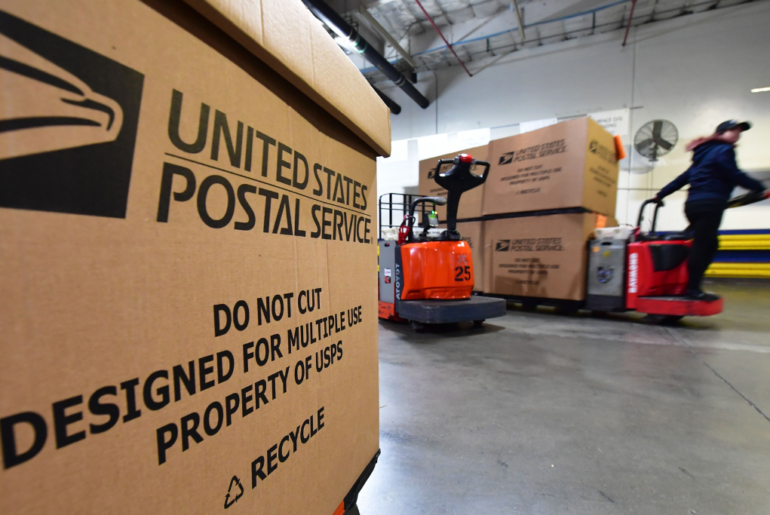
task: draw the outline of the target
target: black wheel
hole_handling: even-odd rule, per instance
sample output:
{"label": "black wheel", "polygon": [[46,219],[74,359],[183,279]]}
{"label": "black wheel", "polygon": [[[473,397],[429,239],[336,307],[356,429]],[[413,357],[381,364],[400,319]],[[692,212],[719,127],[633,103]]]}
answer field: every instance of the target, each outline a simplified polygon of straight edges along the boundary
{"label": "black wheel", "polygon": [[647,314],[641,321],[644,323],[651,325],[674,325],[684,318],[684,316],[666,315],[661,315]]}
{"label": "black wheel", "polygon": [[483,319],[479,320],[474,320],[473,323],[473,327],[476,328],[481,328],[485,320]]}
{"label": "black wheel", "polygon": [[423,332],[425,329],[425,325],[421,323],[414,321],[410,321],[410,325],[413,331],[418,332]]}
{"label": "black wheel", "polygon": [[565,304],[557,307],[556,312],[562,315],[569,316],[577,315],[579,309],[576,305],[570,304]]}
{"label": "black wheel", "polygon": [[659,325],[664,317],[660,315],[655,315],[649,314],[645,316],[641,319],[642,323],[650,325]]}
{"label": "black wheel", "polygon": [[538,304],[534,301],[523,301],[522,304],[522,310],[527,311],[532,311],[536,310]]}

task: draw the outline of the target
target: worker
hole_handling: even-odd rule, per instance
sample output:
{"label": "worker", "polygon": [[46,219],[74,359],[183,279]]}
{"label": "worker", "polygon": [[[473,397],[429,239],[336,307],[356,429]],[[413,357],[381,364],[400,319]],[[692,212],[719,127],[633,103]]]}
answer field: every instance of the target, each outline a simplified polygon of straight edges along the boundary
{"label": "worker", "polygon": [[702,278],[718,252],[718,232],[724,211],[736,185],[752,191],[762,192],[766,189],[763,184],[747,175],[737,167],[734,149],[743,132],[751,128],[751,123],[728,120],[718,125],[713,135],[696,139],[686,147],[687,151],[693,151],[692,165],[682,174],[656,194],[655,199],[659,201],[688,184],[690,185],[688,196],[685,206],[685,213],[691,225],[689,229],[693,234],[693,243],[688,263],[689,278],[685,296],[695,300],[711,301],[719,299],[717,295],[703,292],[701,288]]}

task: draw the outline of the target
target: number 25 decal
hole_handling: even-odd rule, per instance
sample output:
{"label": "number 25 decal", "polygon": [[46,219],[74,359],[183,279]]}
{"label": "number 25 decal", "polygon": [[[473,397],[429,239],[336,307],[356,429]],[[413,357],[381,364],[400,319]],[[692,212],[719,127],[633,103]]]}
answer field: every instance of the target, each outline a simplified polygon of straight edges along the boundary
{"label": "number 25 decal", "polygon": [[454,268],[456,272],[455,281],[457,282],[465,281],[471,279],[471,275],[470,266],[459,266]]}

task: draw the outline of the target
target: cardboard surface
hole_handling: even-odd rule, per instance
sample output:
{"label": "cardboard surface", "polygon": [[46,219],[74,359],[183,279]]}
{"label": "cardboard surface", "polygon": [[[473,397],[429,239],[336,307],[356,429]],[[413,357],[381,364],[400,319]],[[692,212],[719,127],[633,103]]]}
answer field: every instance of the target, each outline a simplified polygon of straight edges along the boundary
{"label": "cardboard surface", "polygon": [[308,10],[300,0],[184,0],[318,104],[361,138],[381,155],[390,155],[390,111],[353,63],[328,34],[321,23]]}
{"label": "cardboard surface", "polygon": [[540,129],[491,142],[489,147],[490,175],[485,185],[483,204],[483,214],[488,215],[583,207],[591,211],[611,216],[615,214],[619,165],[616,159],[614,138],[591,118],[585,117],[563,122]]}
{"label": "cardboard surface", "polygon": [[[425,196],[447,196],[447,191],[436,183],[433,177],[436,171],[438,159],[454,159],[458,154],[467,153],[479,160],[486,161],[489,147],[485,146],[476,147],[420,161],[419,166],[418,194]],[[463,193],[458,209],[458,219],[477,218],[482,216],[482,204],[485,184]],[[446,206],[437,206],[436,211],[441,221],[446,221]]]}
{"label": "cardboard surface", "polygon": [[563,214],[502,219],[484,222],[484,232],[486,267],[484,288],[486,293],[506,295],[569,300],[584,300],[585,294],[587,255],[586,246],[593,233],[594,228],[613,224],[615,220],[593,213],[580,214]]}
{"label": "cardboard surface", "polygon": [[0,51],[23,66],[3,70],[2,119],[36,121],[12,126],[0,135],[0,354],[0,418],[3,468],[0,472],[0,514],[114,513],[231,513],[332,514],[379,448],[375,217],[376,201],[375,152],[342,123],[183,2],[7,0],[0,11]]}

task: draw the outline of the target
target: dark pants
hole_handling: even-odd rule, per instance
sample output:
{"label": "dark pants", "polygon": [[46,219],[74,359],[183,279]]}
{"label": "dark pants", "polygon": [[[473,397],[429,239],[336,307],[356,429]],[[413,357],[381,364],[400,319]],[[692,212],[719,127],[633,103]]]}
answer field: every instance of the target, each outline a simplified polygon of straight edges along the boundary
{"label": "dark pants", "polygon": [[693,245],[689,256],[688,269],[689,275],[688,290],[696,291],[700,290],[702,278],[715,257],[719,247],[718,238],[718,233],[724,210],[726,206],[724,202],[704,201],[686,202],[685,213],[691,225],[689,229],[694,234]]}

